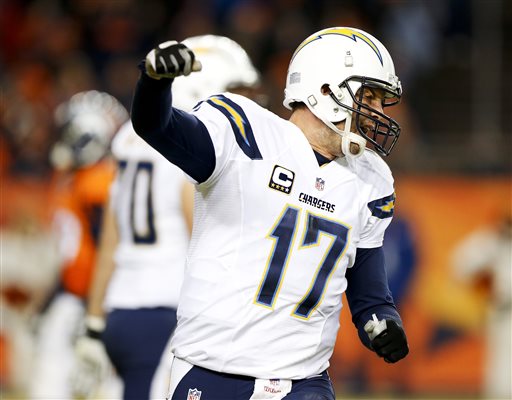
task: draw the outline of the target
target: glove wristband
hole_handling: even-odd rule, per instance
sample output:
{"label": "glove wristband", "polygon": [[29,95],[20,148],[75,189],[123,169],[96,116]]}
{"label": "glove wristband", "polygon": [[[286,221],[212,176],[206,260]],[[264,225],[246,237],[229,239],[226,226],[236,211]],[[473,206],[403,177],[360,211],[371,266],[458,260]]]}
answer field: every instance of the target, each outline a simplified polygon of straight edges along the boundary
{"label": "glove wristband", "polygon": [[105,319],[101,317],[89,315],[85,318],[86,335],[94,339],[100,339],[106,325]]}

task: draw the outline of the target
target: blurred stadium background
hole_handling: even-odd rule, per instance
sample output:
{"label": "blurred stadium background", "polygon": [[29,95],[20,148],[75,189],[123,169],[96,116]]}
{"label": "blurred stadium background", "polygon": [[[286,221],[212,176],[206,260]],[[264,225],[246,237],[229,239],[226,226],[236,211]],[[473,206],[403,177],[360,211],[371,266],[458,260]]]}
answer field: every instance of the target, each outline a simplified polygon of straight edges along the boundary
{"label": "blurred stadium background", "polygon": [[[376,35],[389,48],[404,87],[404,98],[394,115],[402,124],[402,137],[388,161],[395,174],[397,193],[397,218],[390,236],[389,259],[398,261],[390,275],[410,341],[410,357],[396,365],[386,365],[360,346],[346,309],[342,316],[342,324],[330,372],[341,398],[481,398],[490,350],[486,344],[486,315],[492,304],[489,285],[462,283],[454,277],[453,250],[465,236],[484,227],[494,226],[511,214],[511,140],[512,2],[502,0],[53,0],[1,0],[0,5],[0,142],[2,274],[2,304],[0,393],[23,392],[18,374],[30,363],[30,334],[23,338],[8,336],[15,319],[5,317],[14,314],[29,319],[36,315],[54,276],[54,259],[44,251],[51,239],[45,211],[49,208],[48,186],[52,175],[47,153],[55,138],[52,116],[55,106],[78,91],[96,89],[113,94],[128,108],[138,73],[137,65],[150,48],[161,41],[209,33],[229,36],[240,43],[250,54],[263,76],[263,88],[269,97],[269,109],[286,118],[287,112],[281,104],[287,65],[292,52],[304,37],[321,28],[331,26],[356,26]],[[9,259],[4,253],[12,254],[14,244],[20,248],[18,259]]]}

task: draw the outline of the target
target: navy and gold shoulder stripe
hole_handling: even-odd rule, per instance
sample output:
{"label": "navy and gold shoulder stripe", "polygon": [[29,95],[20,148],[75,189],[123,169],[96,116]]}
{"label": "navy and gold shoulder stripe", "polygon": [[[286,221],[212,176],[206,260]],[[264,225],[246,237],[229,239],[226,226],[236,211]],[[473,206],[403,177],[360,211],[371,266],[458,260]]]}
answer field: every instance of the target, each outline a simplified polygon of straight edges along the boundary
{"label": "navy and gold shoulder stripe", "polygon": [[382,219],[389,218],[393,216],[394,212],[395,199],[396,199],[395,193],[391,194],[391,195],[372,201],[368,203],[368,207],[371,211],[373,216]]}
{"label": "navy and gold shoulder stripe", "polygon": [[237,143],[245,154],[252,159],[262,159],[262,156],[257,145],[249,120],[240,106],[228,98],[223,95],[216,95],[209,98],[206,102],[224,114],[229,121],[233,130]]}

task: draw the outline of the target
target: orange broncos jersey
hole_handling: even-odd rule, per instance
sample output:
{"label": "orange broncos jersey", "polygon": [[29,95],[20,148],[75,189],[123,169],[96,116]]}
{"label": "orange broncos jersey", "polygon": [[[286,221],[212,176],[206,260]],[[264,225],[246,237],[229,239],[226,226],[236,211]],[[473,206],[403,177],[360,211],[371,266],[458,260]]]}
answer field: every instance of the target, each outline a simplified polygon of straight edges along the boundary
{"label": "orange broncos jersey", "polygon": [[110,185],[113,179],[115,170],[112,161],[106,160],[89,167],[82,168],[72,172],[57,172],[54,181],[54,195],[55,205],[53,222],[60,238],[60,250],[63,261],[61,276],[61,283],[64,289],[84,299],[87,295],[95,262],[96,248],[98,242],[103,210],[107,203]]}

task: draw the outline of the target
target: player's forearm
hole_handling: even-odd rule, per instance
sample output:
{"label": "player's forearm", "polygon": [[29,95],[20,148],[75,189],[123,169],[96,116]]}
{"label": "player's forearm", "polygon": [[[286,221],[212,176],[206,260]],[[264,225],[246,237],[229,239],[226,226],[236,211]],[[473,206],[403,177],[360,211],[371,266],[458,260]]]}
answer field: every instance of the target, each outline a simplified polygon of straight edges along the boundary
{"label": "player's forearm", "polygon": [[109,206],[108,206],[104,215],[100,239],[100,243],[97,256],[97,260],[94,273],[93,278],[89,292],[87,308],[87,314],[96,317],[103,317],[104,311],[103,306],[104,300],[109,283],[115,267],[114,258],[114,252],[117,245],[118,239],[113,212]]}
{"label": "player's forearm", "polygon": [[137,83],[134,95],[131,112],[131,117],[134,129],[143,138],[148,141],[154,136],[162,133],[166,128],[171,118],[172,112],[172,95],[170,90],[172,83],[172,79],[166,79],[156,80],[149,77],[145,72],[144,62],[139,67],[141,70],[141,74]]}
{"label": "player's forearm", "polygon": [[394,303],[388,284],[384,261],[384,257],[382,248],[375,248],[373,249],[358,249],[354,266],[348,270],[346,275],[348,282],[346,294],[348,302],[352,315],[353,324],[357,327],[360,339],[366,347],[370,348],[370,341],[367,334],[364,329],[365,324],[371,319],[374,313],[379,320],[386,319],[395,320],[399,325],[403,324]]}

